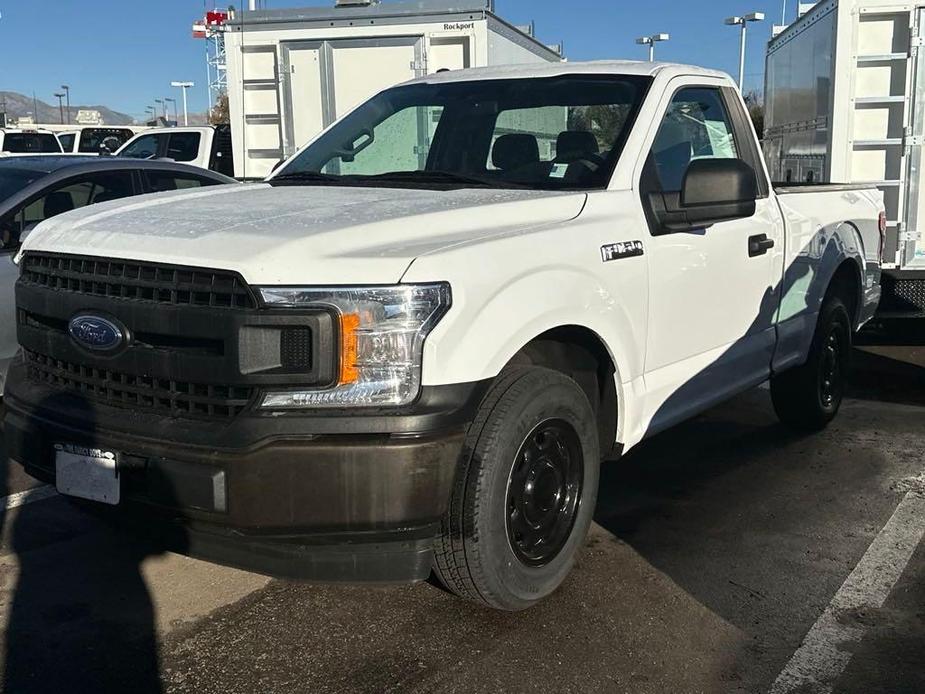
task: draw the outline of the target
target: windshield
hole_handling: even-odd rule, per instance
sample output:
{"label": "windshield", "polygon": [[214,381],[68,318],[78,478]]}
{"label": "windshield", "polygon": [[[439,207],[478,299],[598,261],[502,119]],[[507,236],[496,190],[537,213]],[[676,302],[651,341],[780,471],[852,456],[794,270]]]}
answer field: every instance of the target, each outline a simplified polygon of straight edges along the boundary
{"label": "windshield", "polygon": [[649,83],[648,78],[626,76],[570,75],[550,78],[468,81],[400,86],[381,93],[345,117],[271,178],[272,185],[366,185],[446,188],[469,187],[523,188],[545,190],[606,188]]}
{"label": "windshield", "polygon": [[15,153],[60,153],[62,150],[59,142],[56,136],[51,133],[6,133],[3,139],[2,149],[6,152]]}
{"label": "windshield", "polygon": [[14,170],[0,170],[0,201],[3,201],[15,194],[45,174],[36,171]]}

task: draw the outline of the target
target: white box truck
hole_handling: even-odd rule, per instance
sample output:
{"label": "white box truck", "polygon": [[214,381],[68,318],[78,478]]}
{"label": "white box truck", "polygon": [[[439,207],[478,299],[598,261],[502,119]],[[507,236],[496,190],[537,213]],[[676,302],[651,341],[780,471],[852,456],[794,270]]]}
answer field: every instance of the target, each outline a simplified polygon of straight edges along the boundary
{"label": "white box truck", "polygon": [[921,193],[925,129],[925,3],[888,0],[822,0],[769,42],[766,68],[766,126],[764,146],[772,178],[782,182],[803,183],[823,182],[874,183],[884,192],[889,226],[883,251],[884,273],[881,316],[925,316],[925,196]]}
{"label": "white box truck", "polygon": [[[228,23],[225,37],[229,102],[236,178],[264,178],[279,160],[290,156],[338,118],[383,89],[414,78],[444,70],[524,63],[561,62],[560,47],[548,47],[532,36],[532,28],[515,27],[493,13],[493,0],[429,0],[380,4],[373,2],[338,2],[336,6],[324,8],[287,9],[237,13]],[[426,156],[427,141],[420,142],[421,156]],[[552,142],[561,128],[553,129]]]}

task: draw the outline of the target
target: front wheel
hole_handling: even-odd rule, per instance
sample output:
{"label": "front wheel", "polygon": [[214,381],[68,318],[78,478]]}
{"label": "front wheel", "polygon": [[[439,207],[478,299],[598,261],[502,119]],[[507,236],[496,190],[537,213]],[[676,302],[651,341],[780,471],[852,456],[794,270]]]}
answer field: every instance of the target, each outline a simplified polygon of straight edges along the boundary
{"label": "front wheel", "polygon": [[807,362],[803,365],[773,377],[770,384],[773,405],[779,419],[788,426],[803,431],[818,431],[826,427],[838,413],[845,393],[848,362],[852,346],[851,320],[845,305],[840,298],[833,296],[825,300],[818,322]]}
{"label": "front wheel", "polygon": [[468,433],[453,493],[435,548],[435,570],[442,583],[454,593],[500,610],[523,610],[553,592],[568,574],[589,527],[596,502],[600,458],[594,412],[584,392],[575,381],[558,372],[537,366],[504,371],[487,395]]}

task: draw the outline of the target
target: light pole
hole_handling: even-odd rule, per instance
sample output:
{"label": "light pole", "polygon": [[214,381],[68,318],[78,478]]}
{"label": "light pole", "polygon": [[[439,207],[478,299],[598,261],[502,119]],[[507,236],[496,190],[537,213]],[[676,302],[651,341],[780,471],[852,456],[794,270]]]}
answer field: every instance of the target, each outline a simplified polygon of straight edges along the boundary
{"label": "light pole", "polygon": [[157,110],[156,106],[149,106],[147,107],[146,108],[146,114],[151,112],[153,120],[156,126],[157,114]]}
{"label": "light pole", "polygon": [[154,99],[155,104],[159,105],[163,108],[164,114],[164,118],[166,124],[167,118],[167,108],[166,104],[163,99]]}
{"label": "light pole", "polygon": [[190,88],[195,86],[195,82],[181,81],[171,81],[171,87],[180,88],[182,92],[182,97],[184,112],[184,126],[188,126],[187,95],[187,90]]}
{"label": "light pole", "polygon": [[749,22],[759,22],[765,20],[765,14],[761,12],[755,12],[742,16],[736,16],[730,17],[725,20],[725,24],[731,26],[741,26],[740,51],[739,88],[743,90],[745,71],[746,47],[747,26]]}
{"label": "light pole", "polygon": [[655,56],[655,44],[659,42],[664,42],[670,40],[670,34],[666,33],[661,33],[650,36],[637,38],[635,42],[639,45],[644,45],[648,46],[649,52],[649,62],[654,62]]}
{"label": "light pole", "polygon": [[178,124],[177,101],[173,98],[165,97],[165,103],[169,102],[173,104],[174,112],[174,125]]}
{"label": "light pole", "polygon": [[655,62],[655,44],[661,41],[666,41],[671,38],[671,34],[654,34],[651,36],[642,36],[635,40],[641,46],[649,46],[649,63]]}
{"label": "light pole", "polygon": [[61,88],[64,92],[66,96],[66,108],[67,106],[66,114],[66,118],[67,124],[70,124],[70,96],[69,98],[70,87],[67,85],[62,85]]}
{"label": "light pole", "polygon": [[65,98],[65,94],[60,92],[53,95],[58,98],[59,102],[60,123],[64,125],[64,114],[63,99]]}

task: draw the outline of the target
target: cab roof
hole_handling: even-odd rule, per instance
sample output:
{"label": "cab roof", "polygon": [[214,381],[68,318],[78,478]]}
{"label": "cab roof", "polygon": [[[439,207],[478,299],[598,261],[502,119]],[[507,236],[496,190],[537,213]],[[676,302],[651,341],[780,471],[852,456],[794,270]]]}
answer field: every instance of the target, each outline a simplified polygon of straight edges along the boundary
{"label": "cab roof", "polygon": [[503,65],[441,72],[412,80],[407,83],[435,83],[461,81],[539,78],[579,74],[624,75],[653,77],[666,71],[670,76],[693,75],[731,79],[726,73],[700,67],[676,63],[608,60],[600,61],[539,63],[516,65]]}

